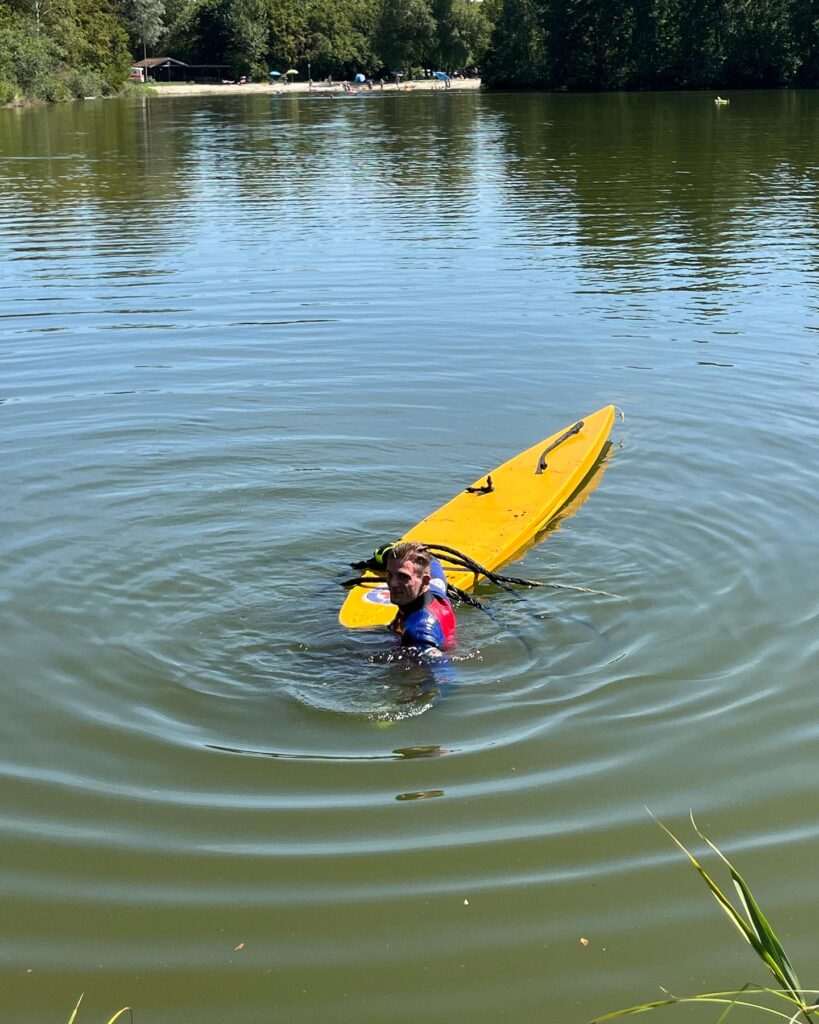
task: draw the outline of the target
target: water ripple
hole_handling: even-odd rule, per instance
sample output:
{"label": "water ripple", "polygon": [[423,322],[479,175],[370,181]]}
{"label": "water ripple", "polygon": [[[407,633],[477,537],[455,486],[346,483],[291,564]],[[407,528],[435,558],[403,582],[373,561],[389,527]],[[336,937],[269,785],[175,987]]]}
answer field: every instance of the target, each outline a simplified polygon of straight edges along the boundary
{"label": "water ripple", "polygon": [[[585,1019],[647,997],[658,983],[680,991],[724,961],[724,934],[697,882],[645,808],[684,834],[688,809],[738,863],[797,949],[810,949],[811,786],[819,604],[805,568],[815,561],[817,301],[813,246],[817,173],[812,93],[739,95],[724,118],[700,95],[378,95],[356,102],[280,95],[120,101],[0,113],[0,243],[7,258],[0,293],[4,489],[0,492],[0,633],[3,643],[3,801],[6,999],[20,1020],[44,1020],[82,981],[150,1016],[211,1022],[333,1019],[383,1021],[385,1001],[425,1020],[521,1018]],[[453,694],[410,700],[419,670],[392,658],[388,632],[345,633],[336,622],[348,563],[401,532],[501,460],[607,401],[626,409],[596,488],[515,564],[521,575],[598,592],[548,588],[515,595],[480,586],[492,615],[461,609]]]}

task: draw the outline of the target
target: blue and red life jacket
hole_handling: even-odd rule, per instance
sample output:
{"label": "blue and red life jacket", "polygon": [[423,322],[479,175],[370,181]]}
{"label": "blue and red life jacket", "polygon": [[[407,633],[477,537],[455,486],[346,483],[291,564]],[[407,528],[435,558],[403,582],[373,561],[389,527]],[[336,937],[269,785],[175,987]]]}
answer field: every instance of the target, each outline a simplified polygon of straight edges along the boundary
{"label": "blue and red life jacket", "polygon": [[438,559],[433,559],[430,568],[431,581],[428,589],[418,599],[399,611],[392,625],[393,629],[400,634],[402,646],[410,646],[420,649],[436,648],[442,651],[454,646],[456,639],[456,621],[452,606],[446,594],[446,578],[442,567]]}

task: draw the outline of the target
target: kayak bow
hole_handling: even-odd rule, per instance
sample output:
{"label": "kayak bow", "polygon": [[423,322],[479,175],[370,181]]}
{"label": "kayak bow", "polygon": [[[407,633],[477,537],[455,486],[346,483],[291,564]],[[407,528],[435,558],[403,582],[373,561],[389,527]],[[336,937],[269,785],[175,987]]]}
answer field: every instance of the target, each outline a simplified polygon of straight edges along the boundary
{"label": "kayak bow", "polygon": [[[609,405],[534,445],[482,477],[402,536],[400,540],[449,545],[463,552],[492,571],[511,560],[537,536],[576,492],[594,466],[609,438],[616,409]],[[389,601],[389,593],[382,579],[369,571],[363,579],[373,581],[355,586],[349,593],[339,613],[341,625],[351,628],[364,628],[390,624],[397,610]],[[448,581],[462,590],[471,591],[476,581],[474,573],[450,567],[447,571]]]}

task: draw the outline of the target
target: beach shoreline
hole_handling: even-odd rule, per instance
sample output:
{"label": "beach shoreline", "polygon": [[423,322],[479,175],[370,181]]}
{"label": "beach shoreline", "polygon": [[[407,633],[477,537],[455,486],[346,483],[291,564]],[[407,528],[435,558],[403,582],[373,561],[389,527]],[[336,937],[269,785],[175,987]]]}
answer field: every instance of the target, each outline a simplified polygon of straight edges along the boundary
{"label": "beach shoreline", "polygon": [[376,81],[371,89],[365,84],[314,82],[291,82],[287,84],[251,83],[240,84],[228,83],[148,83],[147,87],[153,96],[175,96],[261,94],[282,96],[291,95],[348,95],[359,92],[364,93],[430,91],[442,92],[475,91],[481,89],[481,80],[477,78],[451,79],[449,85],[439,80],[418,80],[399,84],[385,82],[382,88]]}

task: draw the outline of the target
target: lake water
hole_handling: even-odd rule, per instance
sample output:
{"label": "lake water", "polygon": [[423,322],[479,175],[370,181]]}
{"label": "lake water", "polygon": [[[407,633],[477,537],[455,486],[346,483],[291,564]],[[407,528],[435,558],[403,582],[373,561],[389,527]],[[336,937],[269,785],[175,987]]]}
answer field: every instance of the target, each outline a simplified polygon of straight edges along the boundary
{"label": "lake water", "polygon": [[[766,980],[689,866],[653,822],[649,810],[689,838],[688,813],[738,862],[804,977],[814,946],[817,864],[817,543],[819,303],[819,94],[737,93],[720,109],[708,94],[588,95],[376,94],[355,98],[243,96],[113,101],[0,112],[0,524],[2,981],[7,1012],[19,1024],[66,1019],[82,989],[89,1024],[130,1003],[140,1024],[314,1024],[573,1022],[653,997]],[[336,620],[349,563],[400,533],[500,461],[609,402],[623,410],[593,494],[517,564],[516,573],[614,596],[553,588],[513,595],[482,587],[493,612],[459,611],[458,690],[443,702],[402,704],[407,668],[383,662],[388,636],[344,632]]]}

